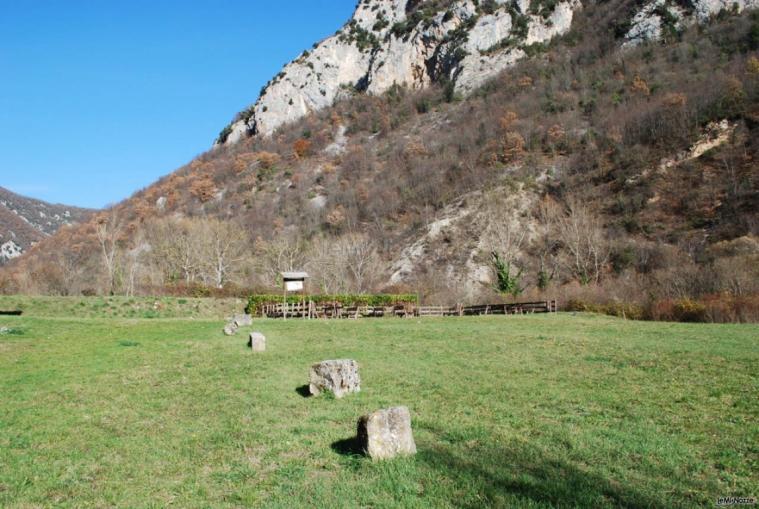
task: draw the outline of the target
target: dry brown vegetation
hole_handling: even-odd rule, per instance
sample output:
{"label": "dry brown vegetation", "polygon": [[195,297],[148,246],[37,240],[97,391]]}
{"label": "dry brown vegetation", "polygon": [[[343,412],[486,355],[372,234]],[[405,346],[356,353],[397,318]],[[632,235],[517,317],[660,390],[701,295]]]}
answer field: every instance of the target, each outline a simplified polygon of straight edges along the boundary
{"label": "dry brown vegetation", "polygon": [[[546,47],[533,49],[533,56],[463,101],[444,86],[413,92],[398,86],[379,97],[360,94],[284,128],[268,139],[251,139],[211,151],[115,207],[121,223],[112,278],[97,238],[99,219],[43,242],[1,277],[2,291],[53,293],[174,291],[188,285],[267,288],[274,285],[277,270],[307,266],[325,291],[380,291],[388,282],[388,265],[451,203],[477,192],[532,193],[536,205],[521,222],[529,232],[511,259],[523,295],[559,295],[577,307],[636,305],[652,318],[679,318],[666,305],[702,299],[705,320],[758,320],[754,296],[759,293],[759,169],[759,15],[726,16],[659,42],[620,52],[614,23],[629,17],[632,3],[613,2],[585,7],[570,34]],[[193,246],[206,242],[193,238],[158,247],[182,232],[207,229],[208,220],[229,225],[241,246],[224,278],[195,274],[167,261],[184,241]],[[477,231],[451,232],[452,255],[440,264],[426,263],[399,290],[419,292],[429,300],[459,299],[455,289],[441,285],[440,276],[457,256],[485,233],[504,230],[486,225]],[[729,126],[720,142],[696,156],[689,156],[692,145],[708,137],[723,120]],[[343,153],[325,152],[340,124],[347,126],[348,144]],[[494,223],[514,212],[505,207],[492,213]],[[481,298],[495,298],[490,288],[482,288]],[[370,271],[355,271],[356,262]]]}

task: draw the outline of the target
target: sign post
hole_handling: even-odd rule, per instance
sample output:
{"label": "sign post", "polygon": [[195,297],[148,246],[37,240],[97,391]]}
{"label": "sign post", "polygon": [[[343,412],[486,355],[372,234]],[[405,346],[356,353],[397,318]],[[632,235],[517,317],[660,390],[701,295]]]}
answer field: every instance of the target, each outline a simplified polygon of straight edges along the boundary
{"label": "sign post", "polygon": [[304,292],[305,280],[310,276],[305,272],[282,272],[281,275],[283,283],[283,319],[286,320],[288,303],[287,305],[287,298],[288,292]]}

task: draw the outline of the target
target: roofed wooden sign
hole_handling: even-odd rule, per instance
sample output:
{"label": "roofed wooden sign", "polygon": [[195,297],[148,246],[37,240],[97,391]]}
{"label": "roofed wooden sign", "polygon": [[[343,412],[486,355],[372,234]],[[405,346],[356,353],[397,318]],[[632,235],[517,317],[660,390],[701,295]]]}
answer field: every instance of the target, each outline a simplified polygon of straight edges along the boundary
{"label": "roofed wooden sign", "polygon": [[304,289],[304,285],[305,279],[309,277],[306,272],[296,272],[293,271],[289,272],[280,272],[283,280],[285,291],[301,291]]}

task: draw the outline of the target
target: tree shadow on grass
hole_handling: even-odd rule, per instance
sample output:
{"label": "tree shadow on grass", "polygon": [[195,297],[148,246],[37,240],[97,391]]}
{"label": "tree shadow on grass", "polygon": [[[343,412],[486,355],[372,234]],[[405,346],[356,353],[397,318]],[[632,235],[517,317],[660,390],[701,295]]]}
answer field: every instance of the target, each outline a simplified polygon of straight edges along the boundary
{"label": "tree shadow on grass", "polygon": [[297,393],[304,398],[308,398],[312,396],[310,392],[309,385],[305,384],[307,385],[303,385],[296,388],[295,391]]}
{"label": "tree shadow on grass", "polygon": [[[664,493],[661,499],[651,494],[642,493],[613,479],[608,479],[586,470],[582,465],[549,456],[535,446],[516,441],[506,444],[483,444],[467,451],[465,455],[457,452],[442,439],[439,444],[432,447],[421,448],[417,458],[467,491],[476,490],[480,496],[476,503],[462,498],[450,502],[457,507],[480,507],[484,504],[499,506],[514,503],[514,499],[521,499],[544,505],[563,507],[617,507],[662,509],[678,505],[677,501],[665,500]],[[698,505],[696,500],[683,500],[678,503],[683,507]]]}

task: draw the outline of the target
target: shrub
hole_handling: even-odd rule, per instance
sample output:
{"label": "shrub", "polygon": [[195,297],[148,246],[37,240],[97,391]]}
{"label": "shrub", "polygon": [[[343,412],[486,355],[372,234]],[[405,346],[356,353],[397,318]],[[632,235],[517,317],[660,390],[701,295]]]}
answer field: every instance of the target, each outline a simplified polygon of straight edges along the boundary
{"label": "shrub", "polygon": [[311,149],[312,143],[308,140],[304,138],[296,140],[293,145],[293,149],[296,155],[300,159],[306,157],[309,153]]}
{"label": "shrub", "polygon": [[674,317],[676,321],[687,322],[707,322],[706,306],[702,303],[689,299],[683,299],[675,302],[673,308]]}
{"label": "shrub", "polygon": [[625,303],[616,301],[603,304],[589,302],[576,299],[570,299],[564,307],[564,311],[589,312],[602,314],[635,320],[644,320],[647,316],[645,309],[640,305],[633,303]]}
{"label": "shrub", "polygon": [[[375,294],[361,295],[355,294],[319,295],[299,295],[296,294],[287,296],[287,303],[292,304],[301,302],[305,299],[309,300],[318,305],[329,303],[338,303],[344,306],[370,306],[374,307],[400,305],[401,304],[409,304],[418,305],[418,299],[416,295],[410,294]],[[261,306],[269,304],[281,304],[284,299],[284,295],[266,294],[251,295],[248,299],[248,303],[245,309],[246,313],[255,314],[260,311]]]}

